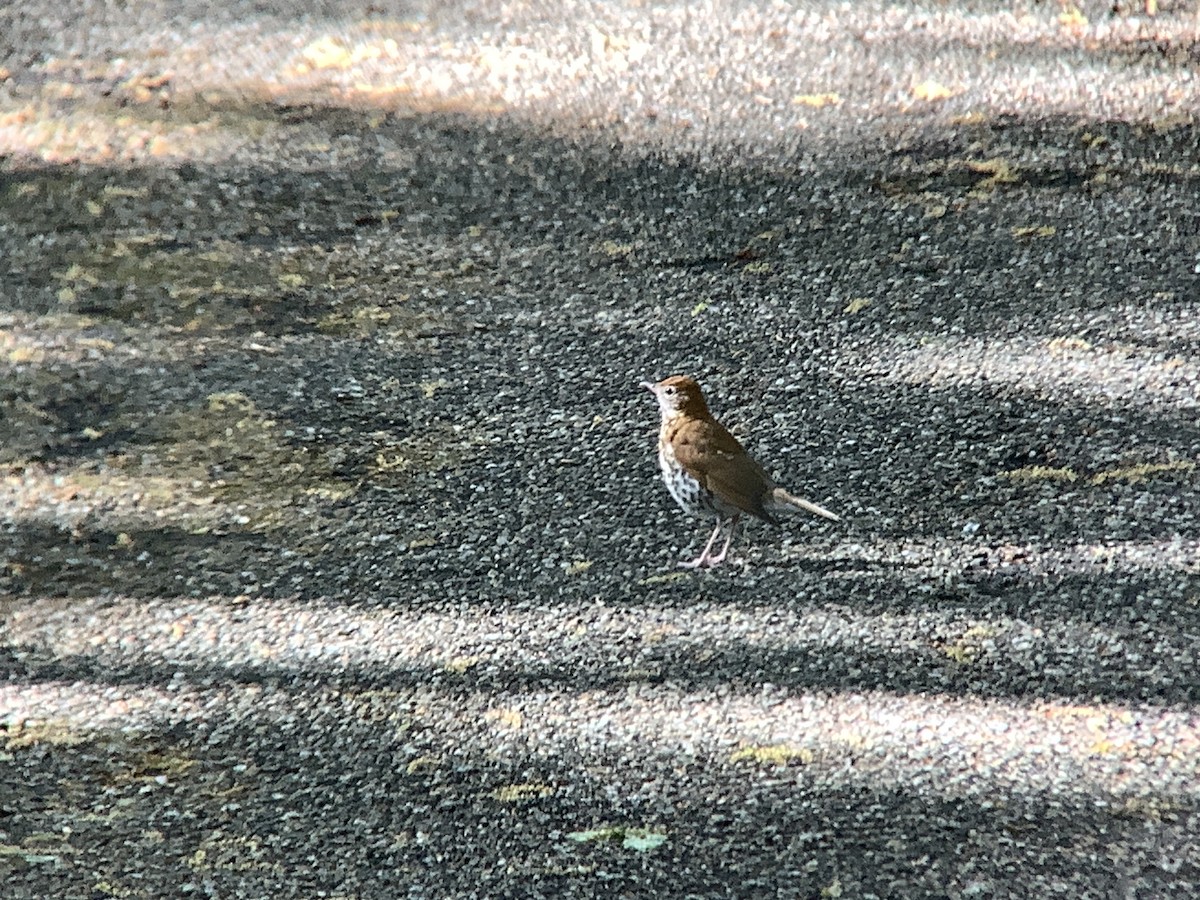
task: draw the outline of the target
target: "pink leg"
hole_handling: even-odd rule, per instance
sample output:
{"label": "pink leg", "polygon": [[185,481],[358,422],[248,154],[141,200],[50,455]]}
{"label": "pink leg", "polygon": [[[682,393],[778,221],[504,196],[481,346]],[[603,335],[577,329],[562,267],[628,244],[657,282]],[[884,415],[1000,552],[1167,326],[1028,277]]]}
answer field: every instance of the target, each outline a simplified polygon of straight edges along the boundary
{"label": "pink leg", "polygon": [[715,556],[708,558],[708,566],[715,567],[725,560],[729,549],[736,533],[740,520],[740,516],[734,516],[731,522],[728,535],[720,552]]}
{"label": "pink leg", "polygon": [[722,528],[722,524],[719,520],[717,525],[707,542],[701,554],[695,559],[689,562],[680,562],[679,566],[683,568],[694,569],[706,564],[708,560],[709,553]]}

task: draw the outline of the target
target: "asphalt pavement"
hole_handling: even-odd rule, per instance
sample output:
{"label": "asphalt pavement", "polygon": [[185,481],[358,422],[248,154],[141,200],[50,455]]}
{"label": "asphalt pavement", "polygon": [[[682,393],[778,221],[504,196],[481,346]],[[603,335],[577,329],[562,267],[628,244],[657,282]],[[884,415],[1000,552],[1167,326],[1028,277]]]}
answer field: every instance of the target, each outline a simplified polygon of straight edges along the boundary
{"label": "asphalt pavement", "polygon": [[[1200,140],[1200,19],[1193,4],[813,3],[11,4],[0,11],[0,892],[6,897],[408,897],[1155,898],[1200,896]],[[710,527],[682,516],[657,478],[657,407],[638,382],[691,373],[719,416],[780,483],[845,518],[752,525],[725,566],[684,572]]]}

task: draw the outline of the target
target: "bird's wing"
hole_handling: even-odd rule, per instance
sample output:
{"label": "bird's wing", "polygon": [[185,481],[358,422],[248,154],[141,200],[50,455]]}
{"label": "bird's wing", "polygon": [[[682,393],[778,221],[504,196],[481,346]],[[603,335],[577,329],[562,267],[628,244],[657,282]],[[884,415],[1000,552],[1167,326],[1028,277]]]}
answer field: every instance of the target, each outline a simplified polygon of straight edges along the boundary
{"label": "bird's wing", "polygon": [[747,453],[734,436],[718,422],[693,419],[682,423],[674,435],[673,445],[678,463],[705,488],[726,502],[745,512],[770,522],[775,521],[763,505],[771,483],[760,466]]}

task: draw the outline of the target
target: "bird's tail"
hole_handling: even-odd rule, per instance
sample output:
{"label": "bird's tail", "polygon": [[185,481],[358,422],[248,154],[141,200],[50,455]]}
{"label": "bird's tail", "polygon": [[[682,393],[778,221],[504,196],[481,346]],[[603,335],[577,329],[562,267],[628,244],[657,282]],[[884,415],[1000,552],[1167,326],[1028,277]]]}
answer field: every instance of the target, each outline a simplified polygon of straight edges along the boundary
{"label": "bird's tail", "polygon": [[775,510],[793,509],[806,511],[831,520],[837,522],[841,521],[840,517],[820,506],[807,500],[796,496],[779,487],[775,487],[770,496],[769,506]]}

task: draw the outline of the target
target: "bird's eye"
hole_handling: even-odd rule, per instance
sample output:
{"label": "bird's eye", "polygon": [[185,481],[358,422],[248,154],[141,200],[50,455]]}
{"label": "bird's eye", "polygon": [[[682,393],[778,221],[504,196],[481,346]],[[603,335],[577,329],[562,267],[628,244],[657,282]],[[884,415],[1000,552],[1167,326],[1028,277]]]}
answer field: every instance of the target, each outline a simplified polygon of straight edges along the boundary
{"label": "bird's eye", "polygon": [[666,387],[664,392],[669,395],[674,395],[676,392],[676,387],[671,386]]}

